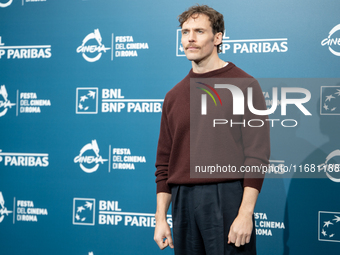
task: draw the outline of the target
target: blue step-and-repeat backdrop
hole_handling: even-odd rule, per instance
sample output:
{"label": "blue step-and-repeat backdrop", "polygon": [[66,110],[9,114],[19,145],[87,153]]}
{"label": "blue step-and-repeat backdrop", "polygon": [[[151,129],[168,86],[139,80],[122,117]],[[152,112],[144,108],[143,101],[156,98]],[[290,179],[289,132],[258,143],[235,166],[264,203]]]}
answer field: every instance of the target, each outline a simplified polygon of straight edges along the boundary
{"label": "blue step-and-repeat backdrop", "polygon": [[[157,254],[174,254],[170,248],[161,251],[153,240],[156,207],[155,162],[162,106],[165,94],[189,72],[191,64],[186,58],[181,44],[177,16],[197,1],[181,0],[167,1],[145,0],[112,1],[102,0],[0,0],[0,250],[0,254],[68,254],[72,255]],[[315,0],[287,1],[266,0],[256,1],[242,1],[208,0],[200,4],[207,4],[224,14],[226,27],[220,58],[233,63],[260,80],[268,108],[272,106],[275,99],[272,87],[278,87],[278,109],[271,116],[271,165],[276,177],[265,180],[255,211],[256,233],[259,254],[338,254],[340,247],[340,180],[338,170],[340,160],[340,82],[336,80],[340,75],[340,2]],[[280,112],[283,88],[302,87],[304,91],[291,95],[307,99],[300,108],[288,104],[286,116]],[[171,211],[167,221],[172,226]],[[318,178],[305,178],[305,173]]]}

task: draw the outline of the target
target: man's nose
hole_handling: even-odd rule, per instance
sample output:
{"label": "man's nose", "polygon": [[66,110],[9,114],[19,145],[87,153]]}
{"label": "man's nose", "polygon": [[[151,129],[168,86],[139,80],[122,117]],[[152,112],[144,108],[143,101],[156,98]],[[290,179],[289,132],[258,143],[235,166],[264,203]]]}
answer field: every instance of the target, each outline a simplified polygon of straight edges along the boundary
{"label": "man's nose", "polygon": [[196,37],[194,32],[193,32],[189,33],[189,34],[188,38],[189,42],[193,42],[196,41]]}

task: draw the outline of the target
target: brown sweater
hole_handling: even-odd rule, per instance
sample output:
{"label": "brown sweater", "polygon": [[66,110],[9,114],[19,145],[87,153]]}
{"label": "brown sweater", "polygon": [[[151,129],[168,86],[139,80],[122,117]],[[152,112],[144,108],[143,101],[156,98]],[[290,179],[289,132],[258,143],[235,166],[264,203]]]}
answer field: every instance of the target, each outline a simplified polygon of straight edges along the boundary
{"label": "brown sweater", "polygon": [[[237,67],[230,61],[226,67],[202,74],[195,73],[191,70],[187,76],[167,93],[164,100],[156,162],[156,173],[157,193],[162,192],[171,193],[171,185],[189,185],[225,182],[237,179],[243,180],[243,187],[249,186],[261,190],[264,176],[263,172],[243,172],[239,171],[242,166],[259,166],[268,165],[270,153],[269,122],[264,120],[269,117],[255,115],[248,110],[247,103],[247,87],[253,87],[253,104],[256,110],[266,110],[265,101],[260,86],[254,78]],[[218,89],[223,105],[223,119],[240,123],[245,120],[245,124],[225,125],[217,125],[213,129],[212,122],[214,117],[211,113],[216,111],[211,99],[208,95],[208,115],[202,117],[199,111],[197,117],[193,117],[193,106],[190,100],[190,81],[200,81],[196,78],[241,78],[233,79],[233,83],[243,91],[245,104],[244,109],[244,115],[233,115],[231,93],[226,89]],[[202,172],[199,178],[191,178],[190,173],[194,167],[193,158],[198,159],[210,159],[208,165],[235,166],[236,172],[225,172],[218,175],[214,175]],[[246,123],[251,119],[262,119],[264,124],[262,127],[251,127]],[[190,121],[195,123],[195,128],[190,130]],[[201,125],[198,120],[203,119],[207,124]],[[260,125],[255,120],[251,125]],[[202,165],[203,161],[196,164]],[[211,121],[206,119],[210,117]]]}

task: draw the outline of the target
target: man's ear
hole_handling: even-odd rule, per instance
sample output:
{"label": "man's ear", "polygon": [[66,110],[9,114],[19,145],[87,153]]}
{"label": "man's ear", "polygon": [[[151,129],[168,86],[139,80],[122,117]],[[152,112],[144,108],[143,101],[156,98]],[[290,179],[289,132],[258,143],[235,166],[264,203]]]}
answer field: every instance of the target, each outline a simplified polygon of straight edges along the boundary
{"label": "man's ear", "polygon": [[216,46],[222,43],[222,39],[223,35],[222,37],[222,32],[219,32],[215,34],[214,37],[214,45]]}

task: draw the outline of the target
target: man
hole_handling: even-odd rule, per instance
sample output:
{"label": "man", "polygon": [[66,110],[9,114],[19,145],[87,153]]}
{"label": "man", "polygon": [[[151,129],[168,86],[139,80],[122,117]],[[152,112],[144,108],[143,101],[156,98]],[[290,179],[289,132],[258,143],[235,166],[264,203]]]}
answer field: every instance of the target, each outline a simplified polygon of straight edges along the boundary
{"label": "man", "polygon": [[[190,8],[179,16],[179,20],[182,31],[182,43],[186,56],[192,63],[192,68],[188,75],[170,91],[166,95],[163,106],[160,135],[158,144],[156,166],[157,200],[156,223],[154,239],[161,250],[168,246],[175,249],[175,254],[191,255],[204,254],[256,254],[253,213],[257,198],[263,184],[263,175],[256,173],[238,173],[234,175],[227,175],[222,178],[190,178],[190,155],[196,148],[190,147],[190,118],[190,78],[239,78],[243,81],[235,83],[245,94],[248,87],[253,87],[253,104],[256,109],[266,109],[262,92],[256,80],[237,67],[232,63],[221,60],[218,55],[221,46],[224,29],[223,15],[208,6],[201,6],[197,5]],[[203,152],[209,156],[218,154],[223,162],[238,166],[257,166],[269,164],[269,126],[266,122],[261,128],[252,128],[239,125],[224,131],[224,140],[219,135],[215,137],[216,150],[203,148]],[[172,212],[174,241],[173,241],[170,228],[166,220],[166,214],[172,201]],[[237,118],[265,119],[265,116],[255,116],[247,109],[243,116]],[[226,115],[233,119],[232,109],[224,109]]]}

